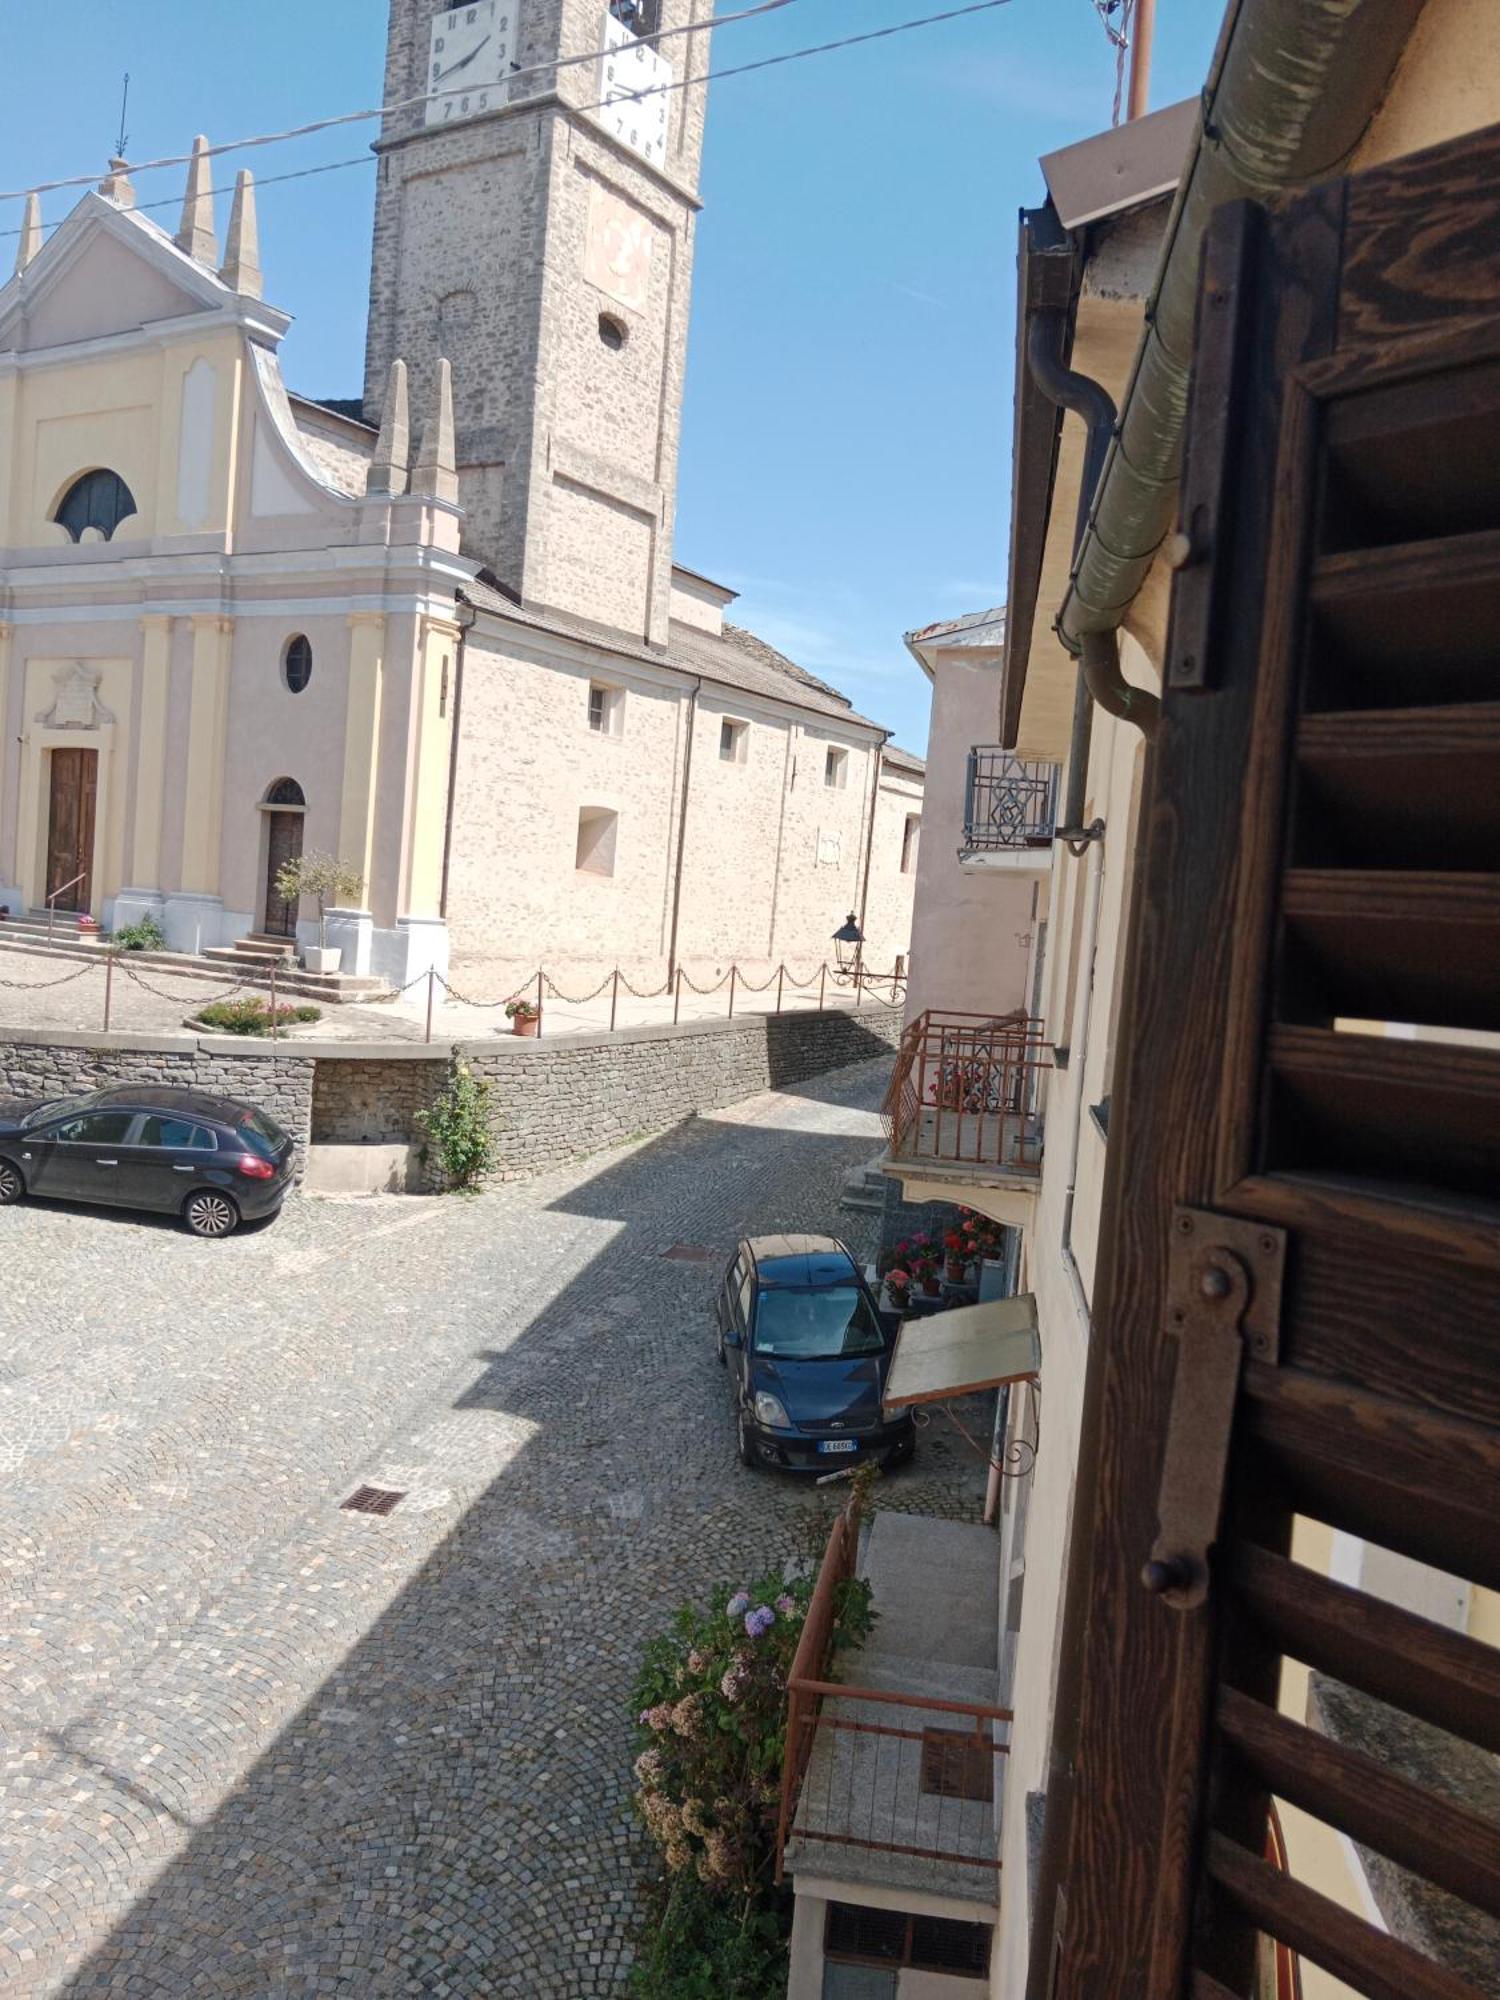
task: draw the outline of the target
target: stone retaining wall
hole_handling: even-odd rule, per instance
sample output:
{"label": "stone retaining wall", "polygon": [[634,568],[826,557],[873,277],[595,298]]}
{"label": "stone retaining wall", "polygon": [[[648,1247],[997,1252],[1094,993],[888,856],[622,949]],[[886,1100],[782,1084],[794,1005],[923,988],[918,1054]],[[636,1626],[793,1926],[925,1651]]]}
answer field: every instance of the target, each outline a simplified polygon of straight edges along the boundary
{"label": "stone retaining wall", "polygon": [[[506,1035],[460,1045],[465,1056],[493,1086],[498,1179],[518,1178],[690,1116],[889,1052],[900,1038],[900,1010],[871,1007],[638,1028],[617,1033],[536,1040]],[[368,1188],[425,1184],[413,1146],[415,1113],[442,1088],[451,1051],[447,1045],[248,1042],[239,1038],[11,1031],[0,1038],[0,1095],[61,1095],[130,1080],[175,1083],[254,1100],[294,1134],[316,1185]]]}

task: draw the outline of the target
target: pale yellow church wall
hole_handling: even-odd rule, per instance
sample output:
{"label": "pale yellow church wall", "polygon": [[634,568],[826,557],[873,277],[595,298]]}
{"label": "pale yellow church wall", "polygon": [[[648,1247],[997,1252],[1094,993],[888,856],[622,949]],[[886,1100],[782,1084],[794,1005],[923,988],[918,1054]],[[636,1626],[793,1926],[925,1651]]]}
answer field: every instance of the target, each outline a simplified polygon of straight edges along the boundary
{"label": "pale yellow church wall", "polygon": [[[0,411],[0,436],[9,477],[0,483],[0,546],[57,551],[61,558],[77,557],[74,545],[50,517],[69,486],[80,473],[102,466],[120,473],[137,504],[137,513],[120,524],[110,545],[187,534],[222,535],[227,525],[240,422],[240,359],[237,333],[226,331],[65,366],[31,365],[13,376]],[[194,520],[184,521],[179,506],[183,379],[199,363],[211,371],[211,423],[201,448],[207,458],[200,475],[204,500]]]}
{"label": "pale yellow church wall", "polygon": [[409,785],[405,848],[397,901],[397,914],[437,917],[441,907],[442,871],[450,763],[454,674],[459,628],[445,621],[424,620],[420,644],[414,656],[408,755]]}
{"label": "pale yellow church wall", "polygon": [[[339,847],[351,630],[344,614],[242,616],[234,625],[223,797],[223,834],[219,888],[227,912],[261,929],[265,913],[267,815],[259,809],[269,787],[282,777],[299,783],[307,803],[303,847],[332,853]],[[301,633],[312,646],[312,675],[304,691],[294,694],[286,684],[281,665],[288,640]]]}

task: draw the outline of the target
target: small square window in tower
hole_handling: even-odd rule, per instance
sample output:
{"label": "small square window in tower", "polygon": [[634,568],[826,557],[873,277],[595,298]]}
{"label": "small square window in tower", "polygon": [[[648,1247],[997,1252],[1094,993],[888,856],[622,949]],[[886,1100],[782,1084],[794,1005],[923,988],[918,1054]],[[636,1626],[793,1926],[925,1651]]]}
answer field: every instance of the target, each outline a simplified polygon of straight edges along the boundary
{"label": "small square window in tower", "polygon": [[623,733],[623,716],[624,696],[622,690],[599,683],[590,683],[588,695],[588,727],[594,733],[617,738]]}
{"label": "small square window in tower", "polygon": [[616,846],[619,815],[613,808],[585,807],[579,813],[575,866],[578,872],[602,876],[612,876],[615,871]]}
{"label": "small square window in tower", "polygon": [[826,787],[843,789],[847,782],[848,753],[845,749],[830,747],[826,750],[825,763],[825,783]]}
{"label": "small square window in tower", "polygon": [[719,754],[723,761],[739,764],[746,762],[748,742],[748,724],[726,718],[721,723]]}
{"label": "small square window in tower", "polygon": [[917,859],[919,842],[920,816],[915,814],[906,815],[903,831],[901,857],[901,873],[910,873],[915,867]]}

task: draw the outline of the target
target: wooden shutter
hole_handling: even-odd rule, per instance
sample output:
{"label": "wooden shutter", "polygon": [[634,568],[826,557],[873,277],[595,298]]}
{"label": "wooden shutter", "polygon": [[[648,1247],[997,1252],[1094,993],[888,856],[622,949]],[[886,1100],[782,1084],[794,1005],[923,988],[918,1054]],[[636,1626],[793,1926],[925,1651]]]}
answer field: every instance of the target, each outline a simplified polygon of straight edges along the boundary
{"label": "wooden shutter", "polygon": [[[1069,2000],[1245,1999],[1260,1933],[1280,1939],[1361,1991],[1398,2000],[1455,2000],[1483,1989],[1278,1872],[1264,1860],[1268,1796],[1280,1795],[1478,1910],[1500,1914],[1500,1831],[1404,1769],[1373,1737],[1360,1749],[1276,1713],[1283,1656],[1490,1752],[1500,1749],[1500,1653],[1289,1560],[1294,1513],[1491,1588],[1500,1587],[1500,1046],[1471,1046],[1426,1032],[1500,1029],[1500,138],[1493,132],[1319,190],[1276,214],[1243,204],[1215,218],[1206,248],[1197,378],[1217,385],[1190,413],[1185,496],[1233,497],[1204,511],[1235,530],[1177,581],[1163,725],[1147,771],[1146,825],[1126,981],[1076,1522],[1090,1556],[1070,1585],[1059,1726],[1076,1739],[1049,1806],[1068,1815],[1056,1892],[1040,1913],[1031,1989]],[[1417,1037],[1349,1030],[1353,1022],[1419,1024]]]}

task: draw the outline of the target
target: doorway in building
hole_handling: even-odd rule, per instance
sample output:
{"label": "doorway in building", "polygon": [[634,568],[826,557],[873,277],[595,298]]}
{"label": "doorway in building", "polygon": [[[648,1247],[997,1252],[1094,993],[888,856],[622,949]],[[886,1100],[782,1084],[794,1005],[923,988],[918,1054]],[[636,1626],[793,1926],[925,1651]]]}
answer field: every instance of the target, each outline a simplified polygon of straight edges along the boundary
{"label": "doorway in building", "polygon": [[277,878],[284,865],[302,854],[305,801],[301,788],[293,779],[281,779],[270,787],[263,804],[268,816],[267,862],[265,883],[264,932],[269,936],[292,938],[296,935],[298,900],[284,898],[277,889]]}
{"label": "doorway in building", "polygon": [[50,752],[50,781],[46,881],[47,902],[60,911],[85,912],[90,906],[99,753],[93,749],[57,749]]}

